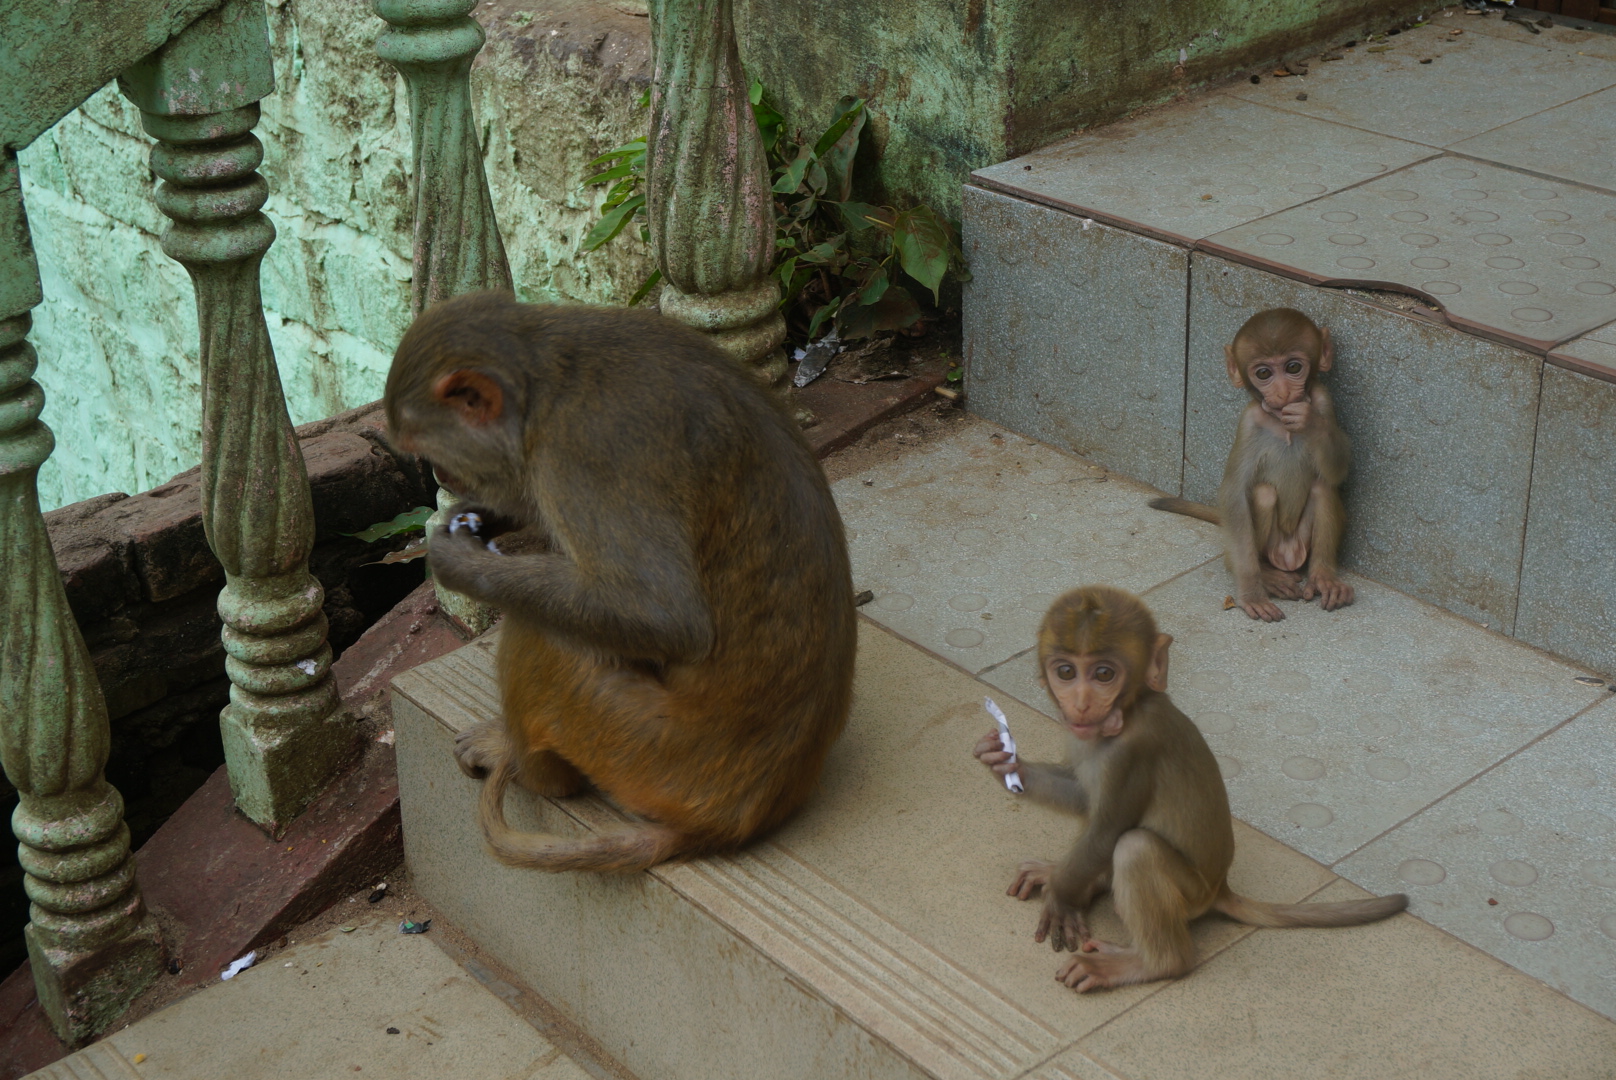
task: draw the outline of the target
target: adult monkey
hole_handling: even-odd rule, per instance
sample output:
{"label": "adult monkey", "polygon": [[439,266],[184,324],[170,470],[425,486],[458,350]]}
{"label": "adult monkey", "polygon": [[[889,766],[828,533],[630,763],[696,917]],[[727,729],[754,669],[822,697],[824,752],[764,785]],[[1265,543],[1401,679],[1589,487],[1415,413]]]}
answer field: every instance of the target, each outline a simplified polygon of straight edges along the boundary
{"label": "adult monkey", "polygon": [[[394,441],[430,460],[445,483],[468,499],[462,509],[519,526],[537,551],[501,555],[468,528],[439,527],[430,538],[430,561],[438,581],[506,612],[497,662],[504,716],[461,732],[454,753],[469,776],[488,775],[478,815],[488,846],[502,862],[548,870],[636,871],[673,857],[736,847],[782,822],[807,799],[849,711],[856,631],[845,534],[821,468],[794,424],[764,390],[698,333],[649,312],[519,304],[501,293],[457,297],[422,314],[403,336],[388,377],[384,401]],[[574,840],[515,831],[506,824],[502,801],[512,779],[547,797],[572,795],[588,781],[643,822]]]}
{"label": "adult monkey", "polygon": [[[1215,759],[1198,730],[1165,694],[1170,636],[1158,633],[1152,614],[1136,596],[1114,588],[1088,586],[1057,598],[1044,618],[1038,637],[1040,674],[1069,733],[1067,762],[1058,765],[1018,761],[1004,751],[996,729],[976,744],[974,755],[1000,777],[1018,770],[1027,798],[1087,818],[1084,830],[1061,863],[1023,862],[1007,893],[1025,900],[1043,888],[1046,902],[1034,938],[1074,952],[1055,977],[1079,992],[1185,975],[1196,963],[1188,922],[1212,909],[1248,925],[1271,927],[1356,925],[1384,918],[1407,907],[1404,894],[1335,903],[1269,904],[1238,896],[1226,883],[1235,848],[1227,795]],[[1092,939],[1085,920],[1090,903],[1107,888],[1134,942],[1130,948]]]}
{"label": "adult monkey", "polygon": [[1227,562],[1237,581],[1237,602],[1250,618],[1272,622],[1286,617],[1270,597],[1311,600],[1317,597],[1326,611],[1353,603],[1354,589],[1339,578],[1337,557],[1346,519],[1339,491],[1350,464],[1350,443],[1336,421],[1331,397],[1317,376],[1333,367],[1333,348],[1328,332],[1294,309],[1276,308],[1251,316],[1224,351],[1229,379],[1253,398],[1243,412],[1219,492],[1218,510],[1178,498],[1156,498],[1148,505],[1223,525]]}

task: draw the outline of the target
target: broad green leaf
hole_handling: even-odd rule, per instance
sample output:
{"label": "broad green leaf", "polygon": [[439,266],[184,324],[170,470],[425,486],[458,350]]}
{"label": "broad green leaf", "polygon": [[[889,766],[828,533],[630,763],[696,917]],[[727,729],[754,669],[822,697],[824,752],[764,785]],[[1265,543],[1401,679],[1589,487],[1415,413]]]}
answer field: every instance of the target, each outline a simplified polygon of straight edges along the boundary
{"label": "broad green leaf", "polygon": [[652,272],[631,297],[627,305],[631,307],[640,303],[663,277],[659,269]]}
{"label": "broad green leaf", "polygon": [[582,252],[587,253],[597,249],[617,236],[631,219],[634,212],[644,205],[646,200],[643,193],[628,199],[603,215],[587,234],[581,247]]}
{"label": "broad green leaf", "polygon": [[588,163],[588,167],[594,167],[621,157],[626,157],[644,153],[646,148],[646,139],[642,137],[611,150]]}
{"label": "broad green leaf", "polygon": [[882,299],[890,284],[887,273],[884,267],[879,267],[871,276],[868,282],[858,293],[858,304],[867,306],[875,304]]}
{"label": "broad green leaf", "polygon": [[636,103],[642,108],[649,107],[651,96],[651,91],[648,86]]}
{"label": "broad green leaf", "polygon": [[802,183],[804,174],[812,160],[812,152],[805,147],[796,159],[785,170],[773,186],[773,192],[781,194],[788,194],[795,191]]}
{"label": "broad green leaf", "polygon": [[751,105],[756,106],[762,102],[764,91],[763,85],[759,79],[754,77],[750,80],[749,89],[749,101]]}
{"label": "broad green leaf", "polygon": [[802,262],[818,265],[824,265],[836,261],[838,255],[845,255],[842,248],[845,237],[840,234],[817,245],[800,256]]}
{"label": "broad green leaf", "polygon": [[634,165],[628,162],[624,162],[612,168],[591,176],[583,182],[583,186],[590,186],[627,177],[638,171]]}
{"label": "broad green leaf", "polygon": [[420,506],[414,509],[398,515],[390,521],[375,524],[359,532],[344,534],[367,542],[403,534],[424,530],[426,521],[435,512],[432,507]]}
{"label": "broad green leaf", "polygon": [[931,291],[936,302],[940,284],[949,264],[949,254],[952,238],[946,226],[929,207],[923,205],[898,213],[895,223],[895,243],[904,271]]}
{"label": "broad green leaf", "polygon": [[[816,146],[815,150],[829,177],[828,193],[837,201],[845,201],[851,196],[853,165],[861,133],[865,125],[866,113],[862,99],[844,98],[842,102],[843,112],[837,121]],[[827,144],[826,140],[840,128],[836,138]]]}
{"label": "broad green leaf", "polygon": [[810,166],[805,176],[805,183],[812,194],[816,199],[824,195],[829,179],[826,170],[821,162],[816,160]]}
{"label": "broad green leaf", "polygon": [[835,315],[842,303],[843,297],[836,297],[816,311],[810,321],[807,336],[810,341],[815,339],[820,328],[826,319]]}
{"label": "broad green leaf", "polygon": [[865,203],[853,201],[843,201],[835,203],[849,229],[856,231],[867,229],[877,224],[886,224],[886,219],[890,218],[890,211]]}

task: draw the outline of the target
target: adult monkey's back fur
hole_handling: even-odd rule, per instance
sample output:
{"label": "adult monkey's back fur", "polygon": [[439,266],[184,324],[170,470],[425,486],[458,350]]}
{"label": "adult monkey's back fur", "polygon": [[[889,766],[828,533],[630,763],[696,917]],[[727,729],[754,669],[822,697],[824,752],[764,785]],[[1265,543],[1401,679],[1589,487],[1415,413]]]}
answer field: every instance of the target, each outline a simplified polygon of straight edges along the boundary
{"label": "adult monkey's back fur", "polygon": [[[506,718],[462,732],[455,753],[468,774],[489,774],[478,816],[490,848],[502,861],[549,870],[633,871],[679,855],[737,847],[782,822],[807,799],[848,713],[857,636],[844,531],[821,468],[782,405],[702,335],[652,313],[616,309],[522,305],[500,293],[453,299],[421,315],[404,336],[387,381],[386,408],[396,441],[428,458],[473,509],[520,524],[540,550],[498,555],[466,530],[438,529],[430,539],[433,571],[442,584],[505,610],[497,667]],[[549,797],[573,794],[589,781],[644,823],[577,839],[516,832],[504,821],[503,796],[512,779]]]}

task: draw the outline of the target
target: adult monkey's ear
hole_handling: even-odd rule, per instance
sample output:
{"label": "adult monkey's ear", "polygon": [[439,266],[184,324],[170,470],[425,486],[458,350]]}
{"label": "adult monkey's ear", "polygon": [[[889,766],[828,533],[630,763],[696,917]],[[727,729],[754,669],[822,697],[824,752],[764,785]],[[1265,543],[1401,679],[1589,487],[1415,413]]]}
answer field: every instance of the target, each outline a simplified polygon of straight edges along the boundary
{"label": "adult monkey's ear", "polygon": [[1169,660],[1169,648],[1173,640],[1170,635],[1162,633],[1157,635],[1146,671],[1145,682],[1150,689],[1159,692],[1166,692],[1167,687]]}
{"label": "adult monkey's ear", "polygon": [[1320,373],[1330,371],[1333,364],[1333,343],[1328,328],[1320,328],[1321,345],[1317,368]]}
{"label": "adult monkey's ear", "polygon": [[433,399],[453,410],[464,422],[481,427],[498,420],[503,414],[503,389],[493,378],[477,370],[463,369],[443,375],[432,386]]}
{"label": "adult monkey's ear", "polygon": [[1225,346],[1225,355],[1227,372],[1232,383],[1236,388],[1248,389],[1245,374],[1241,367],[1232,344]]}

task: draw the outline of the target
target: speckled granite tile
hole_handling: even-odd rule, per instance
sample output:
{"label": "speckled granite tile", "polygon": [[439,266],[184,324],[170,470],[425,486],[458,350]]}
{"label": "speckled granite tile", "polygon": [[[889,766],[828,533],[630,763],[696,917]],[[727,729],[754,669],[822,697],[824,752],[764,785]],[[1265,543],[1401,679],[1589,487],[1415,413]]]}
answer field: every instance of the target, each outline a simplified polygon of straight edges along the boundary
{"label": "speckled granite tile", "polygon": [[1411,143],[1248,103],[1221,91],[1159,110],[1070,139],[972,174],[974,180],[1021,197],[1077,211],[1181,245],[1346,187],[1429,156],[1433,151]]}
{"label": "speckled granite tile", "polygon": [[1545,368],[1523,562],[1519,608],[1514,634],[1522,639],[1607,673],[1616,674],[1616,437],[1616,385],[1551,366]]}
{"label": "speckled granite tile", "polygon": [[856,588],[873,590],[876,598],[860,610],[904,637],[974,672],[1002,661],[1029,645],[1046,608],[1057,594],[1079,585],[1104,581],[1139,592],[1202,563],[1222,551],[1215,527],[1147,509],[1152,489],[988,423],[968,418],[953,432],[909,454],[838,482],[832,487],[849,532]]}
{"label": "speckled granite tile", "polygon": [[[1384,40],[1360,43],[1335,62],[1314,61],[1306,78],[1264,79],[1260,85],[1236,84],[1229,94],[1311,117],[1435,147],[1444,147],[1510,122],[1616,84],[1616,62],[1559,44],[1541,45],[1471,31],[1478,18],[1447,18]],[[1306,102],[1295,101],[1297,92],[1307,92]],[[1465,29],[1464,35],[1450,36],[1450,29]]]}
{"label": "speckled granite tile", "polygon": [[1411,912],[1610,1017],[1616,1017],[1616,753],[1616,701],[1608,700],[1439,802],[1340,864],[1342,874],[1370,890],[1404,890],[1412,896]]}
{"label": "speckled granite tile", "polygon": [[963,242],[973,273],[964,293],[966,390],[974,413],[1177,495],[1182,468],[1184,333],[1187,314],[1189,253],[1183,249],[995,192],[969,187],[964,190]]}

